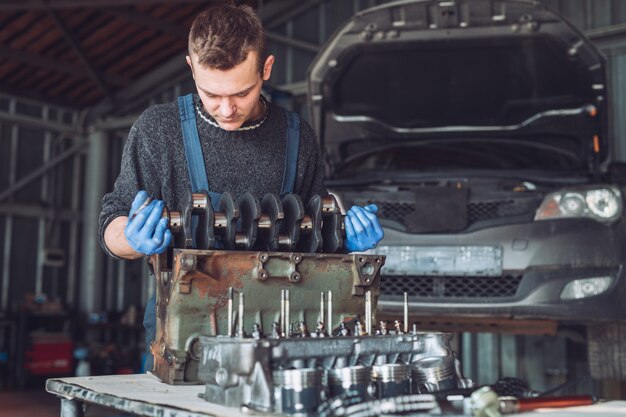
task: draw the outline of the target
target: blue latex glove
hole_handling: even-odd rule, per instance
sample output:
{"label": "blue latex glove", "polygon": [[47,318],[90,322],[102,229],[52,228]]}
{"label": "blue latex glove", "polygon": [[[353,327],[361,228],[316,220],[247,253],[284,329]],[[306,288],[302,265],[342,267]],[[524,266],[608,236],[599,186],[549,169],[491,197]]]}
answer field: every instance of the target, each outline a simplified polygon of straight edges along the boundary
{"label": "blue latex glove", "polygon": [[355,206],[351,207],[346,216],[344,222],[346,233],[346,248],[350,251],[364,251],[374,248],[384,235],[382,228],[376,215],[378,207],[373,204],[365,207]]}
{"label": "blue latex glove", "polygon": [[124,231],[125,236],[130,246],[136,251],[145,255],[149,255],[158,254],[164,252],[170,244],[172,237],[171,231],[167,227],[167,220],[161,217],[164,206],[163,200],[151,200],[147,206],[143,206],[145,202],[149,199],[148,193],[142,190],[138,192],[133,202],[128,216],[129,219]]}

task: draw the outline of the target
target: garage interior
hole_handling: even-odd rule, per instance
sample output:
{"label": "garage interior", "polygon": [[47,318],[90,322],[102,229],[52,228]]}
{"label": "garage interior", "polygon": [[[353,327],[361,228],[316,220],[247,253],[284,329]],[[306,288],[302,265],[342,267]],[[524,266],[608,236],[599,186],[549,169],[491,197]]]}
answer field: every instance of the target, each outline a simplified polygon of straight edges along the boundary
{"label": "garage interior", "polygon": [[[185,60],[189,27],[194,18],[211,0],[25,0],[0,2],[0,404],[10,404],[0,416],[58,415],[58,398],[43,391],[48,378],[143,373],[144,339],[142,321],[143,310],[156,285],[145,260],[119,261],[106,256],[98,244],[98,219],[103,195],[110,191],[119,172],[121,156],[130,127],[145,108],[195,91],[195,85]],[[585,325],[561,327],[557,323],[493,318],[442,320],[423,312],[411,320],[420,330],[449,332],[464,375],[480,386],[507,377],[520,378],[533,390],[544,392],[559,387],[565,395],[590,394],[608,400],[626,400],[626,381],[591,378],[588,368]],[[252,0],[244,2],[254,7],[265,25],[269,51],[277,58],[271,79],[263,88],[268,99],[309,119],[306,76],[308,67],[335,30],[357,12],[390,2],[378,0]],[[610,135],[619,139],[613,153],[614,160],[626,160],[626,121],[620,116],[626,109],[626,3],[619,0],[547,0],[543,3],[562,14],[606,56],[609,81]],[[86,415],[120,415],[94,407]]]}

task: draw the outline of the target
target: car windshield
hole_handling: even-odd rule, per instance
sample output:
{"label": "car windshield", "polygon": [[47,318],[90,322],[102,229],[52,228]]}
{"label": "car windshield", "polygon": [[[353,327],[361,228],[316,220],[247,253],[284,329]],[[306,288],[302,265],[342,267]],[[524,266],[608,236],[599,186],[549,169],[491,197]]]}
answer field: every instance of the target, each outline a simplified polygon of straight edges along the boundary
{"label": "car windshield", "polygon": [[555,146],[525,142],[506,142],[495,140],[469,140],[444,142],[438,141],[429,143],[419,142],[396,144],[380,147],[373,146],[368,149],[367,144],[353,142],[347,149],[359,146],[366,151],[352,152],[336,170],[334,177],[349,176],[371,172],[407,171],[420,172],[472,170],[500,170],[564,172],[579,172],[585,168],[580,157],[575,152]]}

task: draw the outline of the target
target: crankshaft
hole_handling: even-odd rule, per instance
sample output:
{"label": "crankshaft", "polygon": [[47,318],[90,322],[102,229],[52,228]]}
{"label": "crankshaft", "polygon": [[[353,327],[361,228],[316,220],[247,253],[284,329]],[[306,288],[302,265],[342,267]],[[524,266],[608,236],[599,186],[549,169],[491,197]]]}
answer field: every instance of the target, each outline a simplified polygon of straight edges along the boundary
{"label": "crankshaft", "polygon": [[233,193],[227,192],[223,193],[215,211],[208,193],[203,191],[194,193],[188,192],[181,207],[177,210],[164,209],[163,217],[167,219],[169,227],[174,236],[174,247],[183,248],[241,250],[301,252],[315,253],[317,252],[336,253],[344,247],[344,228],[343,217],[335,197],[331,194],[324,196],[314,195],[305,205],[297,194],[287,194],[281,198],[278,194],[267,193],[260,199],[251,192],[247,192],[237,199]]}

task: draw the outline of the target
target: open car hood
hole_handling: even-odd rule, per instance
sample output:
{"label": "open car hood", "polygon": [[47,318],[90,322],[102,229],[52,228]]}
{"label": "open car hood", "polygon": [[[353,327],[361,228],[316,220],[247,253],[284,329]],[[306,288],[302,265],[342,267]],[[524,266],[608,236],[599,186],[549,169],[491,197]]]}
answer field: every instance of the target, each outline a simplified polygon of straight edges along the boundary
{"label": "open car hood", "polygon": [[368,147],[408,141],[461,139],[498,141],[539,142],[555,147],[564,146],[578,158],[585,169],[593,170],[608,156],[605,60],[596,48],[575,28],[560,15],[538,2],[519,0],[494,1],[484,0],[447,1],[413,0],[390,3],[360,12],[336,31],[313,61],[308,73],[309,104],[311,121],[331,169]]}

